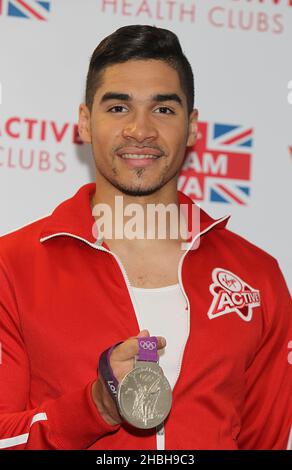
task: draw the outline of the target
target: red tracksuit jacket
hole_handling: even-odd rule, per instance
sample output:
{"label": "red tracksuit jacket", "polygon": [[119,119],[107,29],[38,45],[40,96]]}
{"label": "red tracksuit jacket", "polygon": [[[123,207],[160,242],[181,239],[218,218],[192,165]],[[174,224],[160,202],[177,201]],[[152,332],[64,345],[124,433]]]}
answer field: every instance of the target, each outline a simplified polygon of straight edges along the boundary
{"label": "red tracksuit jacket", "polygon": [[[99,354],[111,345],[136,334],[139,330],[123,267],[105,243],[98,245],[92,234],[93,221],[89,201],[96,188],[93,183],[82,187],[75,196],[59,205],[51,215],[0,238],[0,331],[1,353],[0,378],[0,449],[156,449],[156,436],[154,431],[133,430],[128,425],[110,426],[100,416],[91,397],[91,387],[96,378]],[[288,344],[292,339],[291,297],[277,263],[271,256],[225,228],[227,217],[216,222],[201,210],[200,244],[197,249],[186,252],[179,271],[179,279],[186,298],[186,313],[189,317],[189,335],[182,358],[179,378],[173,391],[173,405],[165,426],[165,449],[286,449],[292,421],[292,366],[288,360]],[[191,206],[192,200],[179,191],[179,202]]]}

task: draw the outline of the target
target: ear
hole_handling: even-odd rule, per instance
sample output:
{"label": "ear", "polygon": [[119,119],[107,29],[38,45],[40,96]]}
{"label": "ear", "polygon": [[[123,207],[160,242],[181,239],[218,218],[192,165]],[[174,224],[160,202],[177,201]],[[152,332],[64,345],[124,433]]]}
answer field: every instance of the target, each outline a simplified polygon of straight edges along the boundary
{"label": "ear", "polygon": [[90,117],[90,112],[87,106],[83,103],[79,105],[79,110],[78,129],[79,135],[82,141],[86,143],[91,143],[91,138]]}
{"label": "ear", "polygon": [[198,130],[198,109],[193,109],[189,117],[188,137],[187,143],[186,146],[192,146],[196,143]]}

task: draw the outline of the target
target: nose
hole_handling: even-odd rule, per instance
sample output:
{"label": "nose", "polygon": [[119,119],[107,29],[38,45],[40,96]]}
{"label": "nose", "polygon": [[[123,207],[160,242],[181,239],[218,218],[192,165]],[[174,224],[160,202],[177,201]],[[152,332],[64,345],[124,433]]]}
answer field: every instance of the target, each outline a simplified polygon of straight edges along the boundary
{"label": "nose", "polygon": [[158,135],[157,129],[149,116],[147,116],[145,112],[141,111],[131,115],[131,118],[125,125],[122,133],[124,138],[131,138],[139,142],[142,142],[146,140],[151,140],[155,139]]}

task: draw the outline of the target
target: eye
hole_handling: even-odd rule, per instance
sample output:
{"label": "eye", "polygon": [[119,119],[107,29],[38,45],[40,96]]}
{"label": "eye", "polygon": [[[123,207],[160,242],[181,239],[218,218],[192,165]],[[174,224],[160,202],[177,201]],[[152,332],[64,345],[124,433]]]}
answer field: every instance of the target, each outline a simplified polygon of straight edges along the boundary
{"label": "eye", "polygon": [[174,111],[169,108],[165,106],[161,106],[154,111],[156,112],[157,110],[161,110],[163,111],[158,114],[175,114]]}
{"label": "eye", "polygon": [[124,109],[127,110],[127,108],[122,105],[116,105],[112,107],[107,111],[110,112],[114,113],[118,113],[123,112],[120,110]]}

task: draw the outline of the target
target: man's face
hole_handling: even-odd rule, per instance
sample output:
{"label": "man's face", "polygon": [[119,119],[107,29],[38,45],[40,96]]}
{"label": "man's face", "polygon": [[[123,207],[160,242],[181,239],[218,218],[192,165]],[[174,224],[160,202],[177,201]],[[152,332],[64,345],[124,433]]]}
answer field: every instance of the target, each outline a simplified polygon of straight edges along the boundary
{"label": "man's face", "polygon": [[188,117],[186,98],[181,88],[177,72],[163,61],[152,60],[131,60],[124,63],[108,66],[103,73],[102,85],[96,90],[91,115],[84,104],[80,105],[79,124],[79,132],[83,141],[91,143],[98,173],[122,193],[139,196],[151,194],[170,182],[176,185],[178,176],[184,157],[186,147],[195,143],[197,127],[197,109]]}

